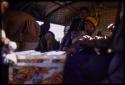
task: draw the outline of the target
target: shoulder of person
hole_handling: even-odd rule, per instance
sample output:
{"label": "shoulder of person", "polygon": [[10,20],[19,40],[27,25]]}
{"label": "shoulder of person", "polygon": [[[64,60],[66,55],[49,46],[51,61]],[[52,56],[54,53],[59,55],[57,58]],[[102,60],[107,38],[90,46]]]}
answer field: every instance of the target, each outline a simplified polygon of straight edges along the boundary
{"label": "shoulder of person", "polygon": [[54,35],[54,33],[50,31],[49,31],[46,33],[53,35]]}

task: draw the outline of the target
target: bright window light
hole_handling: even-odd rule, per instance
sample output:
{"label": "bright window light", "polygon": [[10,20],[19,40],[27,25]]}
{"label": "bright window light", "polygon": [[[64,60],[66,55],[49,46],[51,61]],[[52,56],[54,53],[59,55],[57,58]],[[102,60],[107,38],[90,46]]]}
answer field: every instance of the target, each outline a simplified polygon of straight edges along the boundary
{"label": "bright window light", "polygon": [[51,22],[50,27],[50,31],[52,31],[55,35],[56,40],[60,42],[61,42],[61,41],[64,36],[64,26],[55,24],[53,24]]}
{"label": "bright window light", "polygon": [[36,21],[40,26],[45,22],[37,21]]}
{"label": "bright window light", "polygon": [[[64,27],[66,26],[56,24],[50,23],[50,30],[49,31],[53,32],[55,35],[55,39],[60,42],[61,42],[63,37],[64,37]],[[45,22],[37,21],[36,21],[40,26]]]}

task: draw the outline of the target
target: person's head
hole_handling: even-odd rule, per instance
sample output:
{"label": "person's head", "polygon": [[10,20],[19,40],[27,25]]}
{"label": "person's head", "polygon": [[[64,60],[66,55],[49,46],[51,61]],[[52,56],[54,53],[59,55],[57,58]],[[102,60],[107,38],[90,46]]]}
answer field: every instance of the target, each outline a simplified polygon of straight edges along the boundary
{"label": "person's head", "polygon": [[89,9],[85,7],[81,7],[80,10],[80,17],[83,18],[87,18],[85,17],[89,16]]}
{"label": "person's head", "polygon": [[9,6],[9,2],[4,0],[1,2],[1,14],[3,14],[7,11]]}
{"label": "person's head", "polygon": [[41,29],[45,30],[46,32],[49,31],[50,27],[50,22],[44,22],[44,23],[41,27]]}
{"label": "person's head", "polygon": [[40,29],[41,33],[40,31],[40,37],[44,35],[49,31],[50,27],[50,23],[48,22],[44,22],[44,24],[40,26],[41,30]]}
{"label": "person's head", "polygon": [[84,27],[85,25],[85,30],[87,33],[89,35],[93,34],[96,29],[97,23],[97,21],[92,17],[88,17],[85,22]]}

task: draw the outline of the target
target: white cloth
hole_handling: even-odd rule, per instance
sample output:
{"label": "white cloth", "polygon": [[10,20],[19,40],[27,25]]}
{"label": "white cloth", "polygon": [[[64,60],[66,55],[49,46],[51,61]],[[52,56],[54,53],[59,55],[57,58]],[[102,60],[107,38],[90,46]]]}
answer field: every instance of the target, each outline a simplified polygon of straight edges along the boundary
{"label": "white cloth", "polygon": [[16,65],[17,61],[16,54],[14,53],[9,53],[11,54],[7,54],[6,57],[8,60],[13,61]]}
{"label": "white cloth", "polygon": [[10,41],[8,45],[10,50],[14,51],[17,47],[17,44],[15,42],[11,41]]}
{"label": "white cloth", "polygon": [[[9,41],[8,48],[9,46],[9,49],[5,47],[2,48],[2,53],[3,59],[3,63],[8,63],[9,61],[9,60],[15,63],[16,64],[17,63],[17,59],[15,53],[13,52],[17,47],[16,43],[12,41]],[[8,54],[9,50],[13,51],[10,53],[9,52]]]}

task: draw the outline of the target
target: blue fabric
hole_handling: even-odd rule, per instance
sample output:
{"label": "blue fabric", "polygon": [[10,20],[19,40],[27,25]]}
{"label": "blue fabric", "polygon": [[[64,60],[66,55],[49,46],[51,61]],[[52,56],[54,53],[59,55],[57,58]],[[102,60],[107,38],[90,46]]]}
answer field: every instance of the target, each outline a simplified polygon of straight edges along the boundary
{"label": "blue fabric", "polygon": [[8,50],[6,46],[2,46],[1,51],[2,63],[3,64],[8,64],[9,62],[9,61],[6,57],[6,56],[8,52]]}
{"label": "blue fabric", "polygon": [[10,63],[8,62],[10,61],[6,58],[3,58],[3,62],[1,63],[6,64]]}

